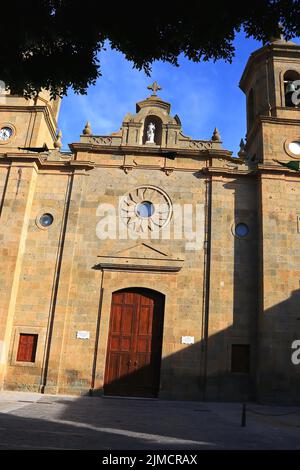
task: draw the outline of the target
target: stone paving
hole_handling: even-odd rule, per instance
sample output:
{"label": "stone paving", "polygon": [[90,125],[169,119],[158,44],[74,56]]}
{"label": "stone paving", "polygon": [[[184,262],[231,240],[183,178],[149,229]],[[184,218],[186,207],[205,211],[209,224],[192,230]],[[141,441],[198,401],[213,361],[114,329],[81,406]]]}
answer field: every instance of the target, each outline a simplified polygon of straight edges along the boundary
{"label": "stone paving", "polygon": [[300,449],[300,409],[295,407],[274,407],[249,404],[248,408],[269,415],[265,416],[251,413],[247,413],[247,427],[241,428],[241,403],[212,403],[114,398],[60,396],[18,392],[0,392],[0,449],[50,449],[145,450],[156,450],[175,449],[179,450],[226,449]]}

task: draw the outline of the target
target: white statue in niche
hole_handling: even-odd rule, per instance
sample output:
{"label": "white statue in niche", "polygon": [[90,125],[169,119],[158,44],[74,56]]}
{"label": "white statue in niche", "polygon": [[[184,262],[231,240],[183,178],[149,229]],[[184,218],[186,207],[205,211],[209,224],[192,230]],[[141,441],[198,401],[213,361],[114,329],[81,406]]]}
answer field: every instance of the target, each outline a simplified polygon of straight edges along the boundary
{"label": "white statue in niche", "polygon": [[155,127],[154,123],[150,122],[147,128],[147,139],[146,143],[155,143],[154,139],[155,135]]}

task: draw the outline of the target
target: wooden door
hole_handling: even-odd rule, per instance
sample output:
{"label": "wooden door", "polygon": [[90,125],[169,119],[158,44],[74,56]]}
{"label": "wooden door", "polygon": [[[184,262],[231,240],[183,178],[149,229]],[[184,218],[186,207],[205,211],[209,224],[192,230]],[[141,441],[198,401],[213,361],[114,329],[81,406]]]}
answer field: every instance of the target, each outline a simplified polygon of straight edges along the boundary
{"label": "wooden door", "polygon": [[113,293],[111,309],[110,327],[108,343],[105,379],[104,393],[108,395],[156,397],[158,393],[159,384],[163,327],[164,295],[145,289],[131,289]]}

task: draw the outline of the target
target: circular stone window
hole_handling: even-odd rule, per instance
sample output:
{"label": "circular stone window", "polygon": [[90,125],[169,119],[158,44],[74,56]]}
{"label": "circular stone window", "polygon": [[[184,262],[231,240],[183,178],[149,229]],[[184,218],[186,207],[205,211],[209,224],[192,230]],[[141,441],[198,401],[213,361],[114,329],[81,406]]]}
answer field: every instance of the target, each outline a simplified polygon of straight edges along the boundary
{"label": "circular stone window", "polygon": [[289,147],[290,152],[297,156],[300,156],[300,142],[298,141],[293,141],[288,144],[288,149]]}
{"label": "circular stone window", "polygon": [[49,213],[45,213],[39,218],[39,222],[42,227],[46,228],[52,225],[52,224],[54,220],[53,216]]}
{"label": "circular stone window", "polygon": [[11,127],[5,126],[0,129],[0,141],[5,142],[9,140],[12,137],[13,133],[13,129]]}
{"label": "circular stone window", "polygon": [[241,238],[245,238],[249,233],[249,226],[244,223],[239,223],[235,226],[235,230],[234,232],[237,237]]}
{"label": "circular stone window", "polygon": [[144,201],[136,205],[136,211],[137,215],[143,218],[148,218],[152,216],[154,212],[154,205],[149,201]]}
{"label": "circular stone window", "polygon": [[120,202],[120,217],[127,227],[130,230],[138,234],[142,234],[148,231],[152,232],[160,230],[169,223],[172,213],[172,204],[168,195],[163,191],[157,187],[145,185],[135,188],[122,198]]}

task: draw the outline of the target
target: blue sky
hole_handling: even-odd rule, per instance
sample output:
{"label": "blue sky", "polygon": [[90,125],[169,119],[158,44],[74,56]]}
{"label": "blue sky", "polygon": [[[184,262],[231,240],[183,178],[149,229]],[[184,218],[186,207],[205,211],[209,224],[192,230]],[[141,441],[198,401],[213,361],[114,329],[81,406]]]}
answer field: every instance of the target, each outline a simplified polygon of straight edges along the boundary
{"label": "blue sky", "polygon": [[118,130],[127,112],[135,113],[135,103],[145,98],[150,94],[146,87],[155,80],[164,88],[158,95],[163,99],[171,103],[171,114],[178,114],[181,120],[184,134],[196,139],[210,139],[215,125],[219,129],[223,142],[223,147],[231,150],[236,154],[239,148],[240,139],[245,136],[246,125],[245,104],[245,98],[238,86],[239,81],[248,58],[253,51],[261,47],[261,43],[244,37],[242,33],[237,35],[235,42],[236,52],[235,58],[231,64],[222,61],[212,62],[194,63],[182,57],[178,68],[167,63],[157,62],[153,64],[151,77],[147,77],[144,73],[133,68],[131,63],[126,60],[122,54],[108,49],[100,54],[100,59],[102,75],[94,86],[89,87],[87,95],[76,95],[71,92],[63,99],[60,112],[59,125],[63,134],[63,149],[68,150],[68,143],[79,141],[79,137],[86,122],[90,120],[93,133],[97,135],[107,135]]}

